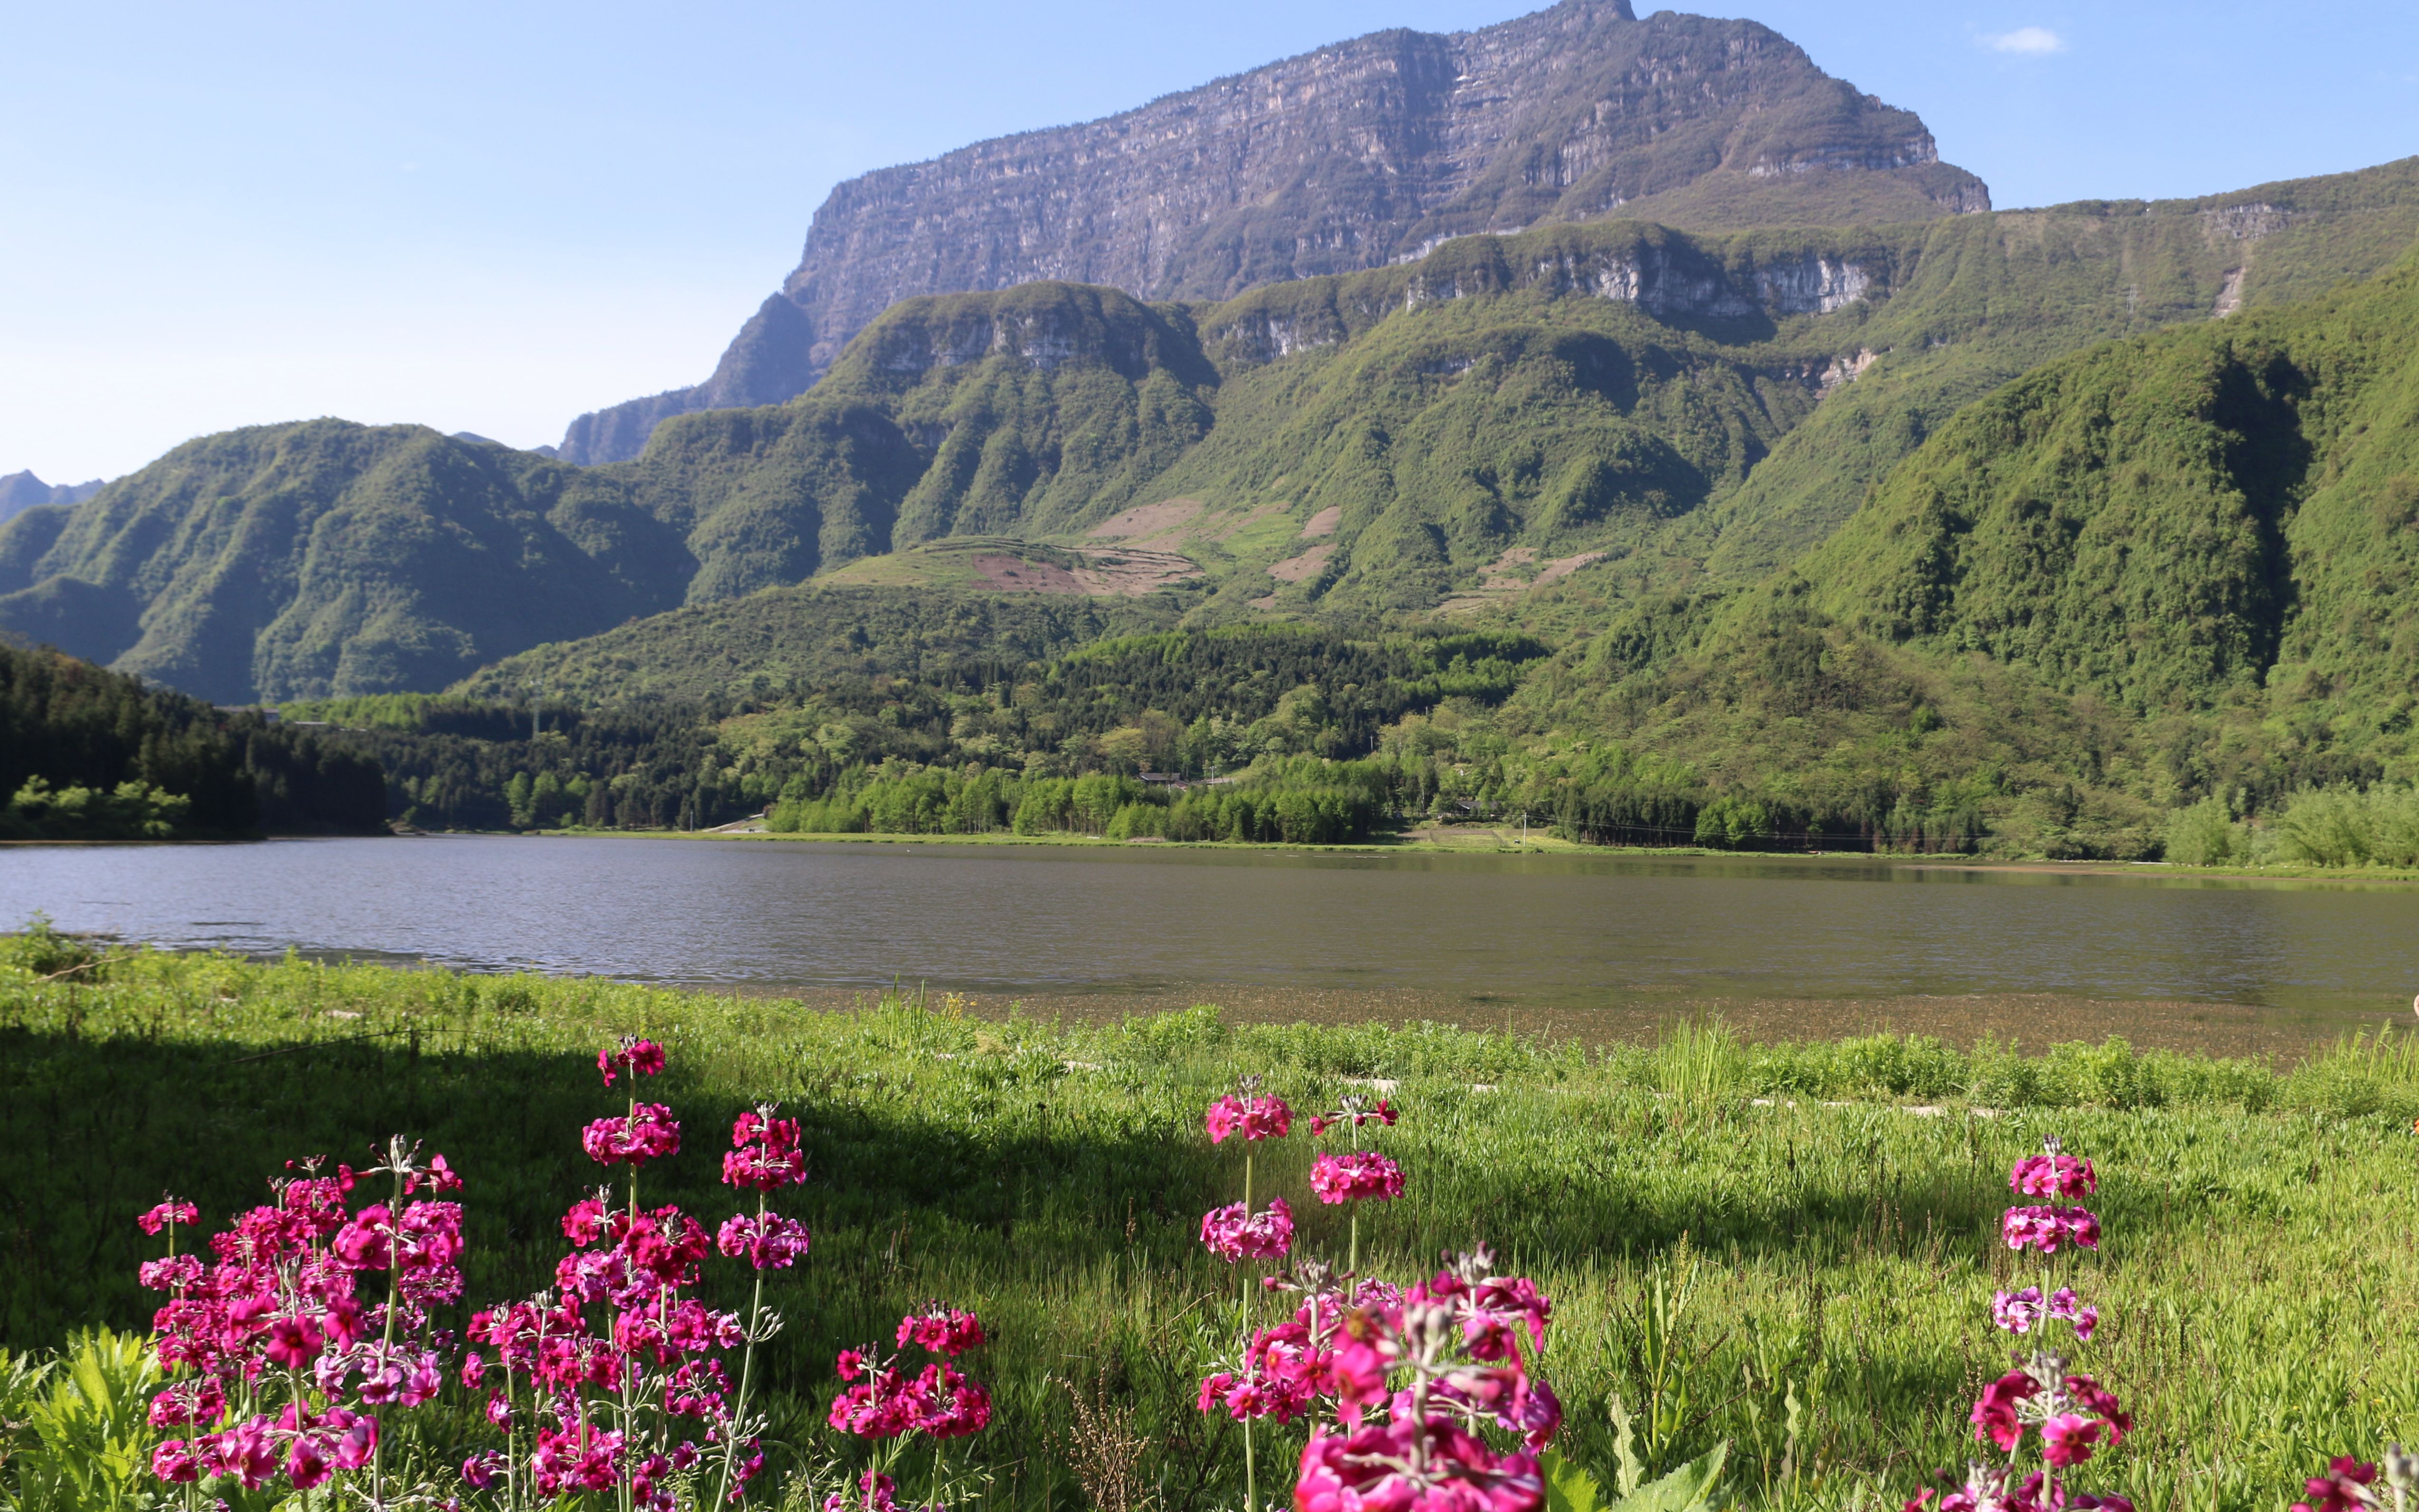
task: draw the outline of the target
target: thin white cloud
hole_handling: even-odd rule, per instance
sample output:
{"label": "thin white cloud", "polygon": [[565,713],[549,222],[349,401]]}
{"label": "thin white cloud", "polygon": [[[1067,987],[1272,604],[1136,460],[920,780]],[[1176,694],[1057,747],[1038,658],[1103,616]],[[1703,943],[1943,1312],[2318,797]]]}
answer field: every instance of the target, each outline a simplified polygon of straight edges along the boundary
{"label": "thin white cloud", "polygon": [[2065,40],[2048,27],[2026,26],[2005,33],[1990,35],[1982,39],[1989,47],[2003,53],[2037,56],[2062,52],[2066,46]]}

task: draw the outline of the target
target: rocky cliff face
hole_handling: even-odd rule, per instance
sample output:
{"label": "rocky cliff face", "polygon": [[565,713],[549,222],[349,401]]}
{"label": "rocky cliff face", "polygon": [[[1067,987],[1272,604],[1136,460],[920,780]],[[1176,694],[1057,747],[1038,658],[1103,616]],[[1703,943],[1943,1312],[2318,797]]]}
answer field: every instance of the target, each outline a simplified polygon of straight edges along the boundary
{"label": "rocky cliff face", "polygon": [[1660,13],[1639,22],[1625,0],[1567,0],[1548,10],[1469,34],[1385,31],[1228,78],[1098,122],[1007,137],[840,184],[815,215],[800,266],[741,332],[709,381],[578,418],[562,446],[566,459],[592,463],[634,456],[660,420],[691,409],[778,402],[803,391],[883,309],[909,295],[1000,289],[1042,278],[1111,285],[1146,299],[1220,300],[1272,281],[1379,267],[1415,256],[1451,237],[1620,215],[1697,226],[1905,222],[1990,208],[1984,184],[1940,161],[1922,121],[1825,75],[1794,43],[1753,23]]}

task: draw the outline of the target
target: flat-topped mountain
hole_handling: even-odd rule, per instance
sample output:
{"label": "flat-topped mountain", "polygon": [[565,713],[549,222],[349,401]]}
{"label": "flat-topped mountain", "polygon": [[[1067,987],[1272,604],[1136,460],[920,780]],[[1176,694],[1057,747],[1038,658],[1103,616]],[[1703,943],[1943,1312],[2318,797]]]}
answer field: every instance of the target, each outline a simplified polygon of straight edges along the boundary
{"label": "flat-topped mountain", "polygon": [[1626,0],[1566,0],[1548,10],[1466,34],[1382,31],[1207,85],[1100,121],[1009,136],[841,183],[815,214],[800,265],[740,332],[708,381],[579,417],[562,443],[565,459],[590,464],[636,456],[659,421],[688,410],[778,403],[804,391],[883,310],[904,298],[1059,280],[1112,286],[1145,300],[1222,300],[1271,282],[1375,268],[1416,256],[1450,237],[1619,216],[1692,228],[1902,223],[1990,208],[1987,188],[1971,174],[1943,163],[1922,121],[1823,73],[1796,45],[1756,23],[1659,12],[1641,22]]}

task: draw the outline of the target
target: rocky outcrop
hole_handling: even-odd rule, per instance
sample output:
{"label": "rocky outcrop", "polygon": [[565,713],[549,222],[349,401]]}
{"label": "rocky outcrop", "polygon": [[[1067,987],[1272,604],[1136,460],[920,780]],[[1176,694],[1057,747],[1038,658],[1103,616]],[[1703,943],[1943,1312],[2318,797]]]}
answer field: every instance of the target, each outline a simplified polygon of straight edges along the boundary
{"label": "rocky outcrop", "polygon": [[[1143,299],[1221,300],[1271,282],[1407,262],[1454,237],[1631,213],[1677,224],[1908,221],[1990,208],[1987,190],[1974,176],[1942,163],[1922,121],[1826,76],[1793,43],[1757,23],[1660,12],[1640,22],[1625,0],[1567,0],[1542,12],[1467,34],[1384,31],[1228,78],[1098,122],[1007,137],[840,184],[815,215],[799,267],[748,323],[708,382],[579,417],[562,446],[565,458],[589,463],[634,456],[660,420],[689,409],[776,402],[801,393],[879,313],[904,297],[1058,280],[1116,286]],[[1843,296],[1814,273],[1815,300]]]}

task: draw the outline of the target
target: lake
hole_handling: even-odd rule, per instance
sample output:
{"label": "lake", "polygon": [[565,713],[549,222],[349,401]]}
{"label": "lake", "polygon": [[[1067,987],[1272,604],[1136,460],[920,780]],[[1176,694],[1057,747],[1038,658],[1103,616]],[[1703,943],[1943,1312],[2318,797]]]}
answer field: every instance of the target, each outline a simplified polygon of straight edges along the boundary
{"label": "lake", "polygon": [[987,1008],[1105,1012],[1212,1000],[1248,1016],[1434,1018],[1610,1035],[1633,1033],[1672,1013],[1715,1010],[1758,1034],[1813,1034],[1871,1026],[2041,1041],[2125,1032],[2140,1042],[2271,1049],[2407,1013],[2419,981],[2419,887],[2386,884],[2292,883],[1806,858],[1387,854],[466,836],[202,845],[0,848],[0,922],[46,910],[62,928],[188,948],[434,963],[479,971],[531,970],[844,1000],[896,981],[965,992]]}

